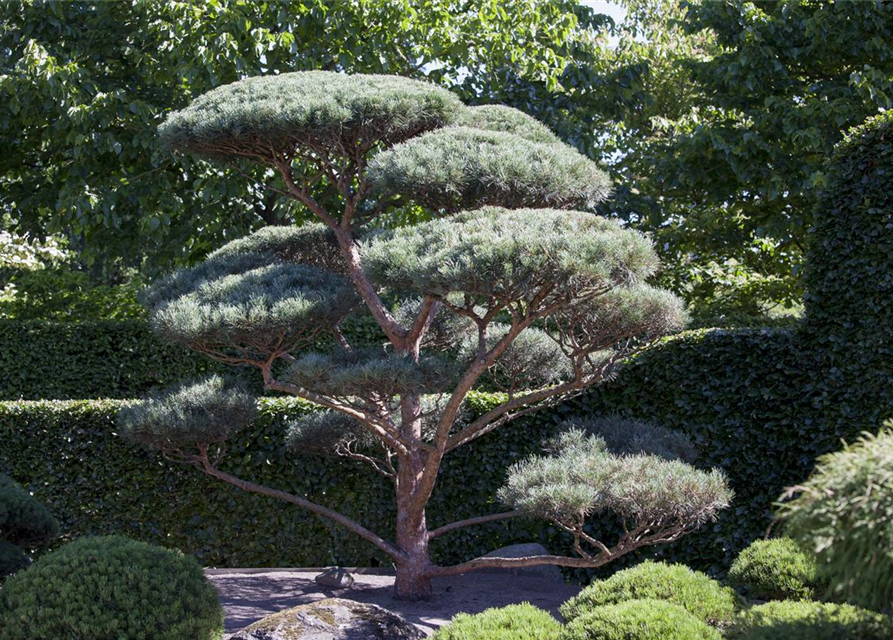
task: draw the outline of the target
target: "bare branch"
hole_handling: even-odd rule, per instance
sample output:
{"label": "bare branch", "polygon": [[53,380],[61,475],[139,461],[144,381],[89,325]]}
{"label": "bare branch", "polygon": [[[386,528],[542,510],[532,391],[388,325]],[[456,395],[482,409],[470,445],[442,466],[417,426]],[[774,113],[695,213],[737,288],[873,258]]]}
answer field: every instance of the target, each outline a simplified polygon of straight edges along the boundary
{"label": "bare branch", "polygon": [[279,499],[294,504],[340,524],[371,543],[394,559],[399,561],[405,556],[402,552],[379,536],[348,517],[340,513],[295,495],[248,481],[242,479],[222,471],[212,465],[207,455],[206,447],[202,453],[201,468],[205,473],[246,491]]}
{"label": "bare branch", "polygon": [[471,526],[509,519],[522,516],[525,514],[521,511],[506,512],[476,517],[454,522],[440,527],[429,532],[429,540],[459,529]]}

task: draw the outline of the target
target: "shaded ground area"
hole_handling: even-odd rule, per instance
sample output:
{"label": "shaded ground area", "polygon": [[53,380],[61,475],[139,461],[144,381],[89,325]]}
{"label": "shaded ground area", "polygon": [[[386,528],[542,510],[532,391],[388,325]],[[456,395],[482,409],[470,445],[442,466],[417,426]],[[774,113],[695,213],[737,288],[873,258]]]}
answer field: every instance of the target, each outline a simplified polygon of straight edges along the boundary
{"label": "shaded ground area", "polygon": [[261,618],[286,608],[330,597],[339,597],[378,605],[397,613],[429,633],[445,624],[458,612],[476,613],[488,608],[527,601],[558,616],[557,607],[579,591],[580,587],[537,576],[496,573],[477,573],[434,580],[435,598],[432,602],[408,602],[395,600],[392,596],[393,576],[352,573],[357,581],[349,590],[323,589],[312,580],[321,571],[261,570],[208,570],[208,576],[218,589],[226,615],[226,633],[230,634]]}

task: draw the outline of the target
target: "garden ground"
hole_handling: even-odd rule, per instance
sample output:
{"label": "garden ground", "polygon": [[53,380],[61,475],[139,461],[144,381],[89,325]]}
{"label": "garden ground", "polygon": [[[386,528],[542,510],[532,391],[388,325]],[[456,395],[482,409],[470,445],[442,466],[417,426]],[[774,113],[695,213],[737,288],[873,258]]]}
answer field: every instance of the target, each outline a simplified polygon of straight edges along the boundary
{"label": "garden ground", "polygon": [[429,634],[444,625],[458,612],[477,613],[486,609],[527,601],[558,616],[558,606],[579,592],[580,587],[537,576],[508,574],[504,572],[483,572],[454,577],[434,579],[435,597],[433,601],[414,602],[395,600],[392,595],[393,576],[381,573],[352,573],[356,581],[349,590],[334,590],[322,588],[312,580],[321,570],[223,569],[207,571],[208,576],[217,588],[226,614],[226,633],[230,634],[268,615],[287,608],[330,597],[340,597],[381,606],[400,615]]}

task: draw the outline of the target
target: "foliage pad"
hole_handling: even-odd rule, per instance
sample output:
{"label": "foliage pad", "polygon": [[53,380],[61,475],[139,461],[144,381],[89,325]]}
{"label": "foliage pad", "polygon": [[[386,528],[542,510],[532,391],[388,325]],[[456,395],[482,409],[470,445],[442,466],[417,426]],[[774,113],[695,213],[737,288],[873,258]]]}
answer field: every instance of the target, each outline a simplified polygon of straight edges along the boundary
{"label": "foliage pad", "polygon": [[610,179],[590,160],[574,149],[562,143],[540,143],[509,133],[464,127],[449,127],[414,138],[377,155],[369,165],[369,179],[379,193],[404,195],[433,210],[456,211],[490,205],[510,207],[593,208],[610,194]]}
{"label": "foliage pad", "polygon": [[331,72],[313,71],[254,77],[219,87],[195,99],[186,109],[170,114],[159,130],[164,144],[177,150],[211,157],[226,158],[241,155],[256,156],[268,162],[276,153],[291,158],[297,148],[300,154],[315,151],[338,156],[354,157],[358,146],[370,147],[377,143],[389,145],[452,122],[463,106],[451,92],[426,83],[393,76],[371,75],[348,75]]}

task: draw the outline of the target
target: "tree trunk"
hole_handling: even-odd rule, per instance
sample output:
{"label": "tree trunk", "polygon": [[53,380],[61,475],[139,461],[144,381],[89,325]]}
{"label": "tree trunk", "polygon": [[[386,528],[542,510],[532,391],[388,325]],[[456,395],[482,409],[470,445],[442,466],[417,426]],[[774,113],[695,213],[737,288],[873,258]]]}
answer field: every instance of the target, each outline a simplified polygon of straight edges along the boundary
{"label": "tree trunk", "polygon": [[[405,555],[405,559],[396,563],[395,597],[399,599],[417,600],[433,598],[431,578],[429,574],[432,565],[428,552],[428,532],[424,505],[420,506],[412,504],[419,486],[426,460],[423,450],[416,450],[400,457],[398,462],[396,536],[397,546]],[[420,397],[408,394],[401,400],[403,432],[417,439],[421,439]]]}

